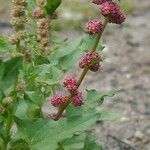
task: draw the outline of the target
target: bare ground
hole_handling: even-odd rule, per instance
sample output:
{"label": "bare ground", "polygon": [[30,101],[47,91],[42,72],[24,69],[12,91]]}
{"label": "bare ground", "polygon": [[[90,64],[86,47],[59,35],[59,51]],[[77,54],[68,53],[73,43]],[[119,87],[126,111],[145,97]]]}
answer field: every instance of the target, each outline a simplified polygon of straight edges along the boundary
{"label": "bare ground", "polygon": [[104,109],[115,111],[122,113],[122,118],[118,121],[114,122],[110,122],[98,123],[96,129],[95,127],[95,132],[99,137],[101,141],[105,146],[106,149],[111,150],[150,150],[150,91],[150,27],[150,0],[143,0],[138,8],[134,11],[132,15],[127,17],[127,21],[128,27],[120,30],[117,28],[111,33],[107,32],[104,40],[109,50],[105,52],[106,60],[104,64],[103,68],[93,79],[93,74],[89,75],[89,81],[87,84],[91,87],[95,87],[100,88],[104,90],[109,89],[112,87],[116,87],[122,91],[112,99],[106,100],[104,106],[103,104]]}

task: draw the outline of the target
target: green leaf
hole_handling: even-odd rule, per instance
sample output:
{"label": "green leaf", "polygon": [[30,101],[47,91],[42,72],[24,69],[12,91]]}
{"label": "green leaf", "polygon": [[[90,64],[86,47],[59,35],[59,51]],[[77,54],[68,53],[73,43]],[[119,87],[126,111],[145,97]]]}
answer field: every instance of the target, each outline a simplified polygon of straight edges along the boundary
{"label": "green leaf", "polygon": [[120,113],[108,111],[101,111],[101,120],[106,121],[115,121],[120,119],[122,115]]}
{"label": "green leaf", "polygon": [[15,116],[26,119],[28,118],[27,115],[28,104],[23,100],[25,99],[19,99],[18,102],[17,111],[16,109]]}
{"label": "green leaf", "polygon": [[42,95],[38,95],[36,92],[26,91],[23,98],[19,98],[18,100],[18,104],[17,109],[15,115],[15,116],[20,118],[27,119],[40,118],[41,116],[41,108],[44,100],[42,99],[44,99]]}
{"label": "green leaf", "polygon": [[0,36],[0,52],[9,52],[13,51],[13,47],[12,46],[4,37]]}
{"label": "green leaf", "polygon": [[[18,130],[21,135],[29,144],[31,148],[32,149],[41,150],[39,149],[45,150],[49,150],[49,149],[53,150],[57,149],[58,150],[64,149],[69,150],[73,150],[73,147],[79,147],[83,146],[83,142],[79,142],[77,137],[69,146],[68,142],[63,139],[70,140],[68,139],[73,138],[74,135],[78,135],[80,136],[82,132],[84,132],[89,129],[92,125],[96,124],[97,119],[98,120],[105,120],[105,119],[109,120],[115,117],[111,114],[113,113],[108,113],[101,111],[97,110],[97,107],[101,101],[105,96],[113,96],[115,93],[115,91],[105,92],[99,92],[95,90],[89,90],[88,93],[86,101],[85,99],[85,104],[81,107],[77,108],[70,106],[67,109],[67,118],[62,119],[56,122],[52,120],[44,119],[38,119],[26,120],[16,117],[15,121],[17,125],[18,129]],[[93,149],[94,150],[100,150],[101,148],[102,147],[95,142],[95,138],[91,137],[87,137],[85,141],[84,149],[87,150]]]}
{"label": "green leaf", "polygon": [[61,0],[47,0],[47,2],[45,6],[46,13],[49,15],[50,15],[58,8],[61,3]]}
{"label": "green leaf", "polygon": [[63,74],[63,72],[54,66],[53,66],[50,64],[42,64],[44,65],[37,66],[35,69],[35,74],[37,74],[37,77],[35,79],[36,82],[42,83],[47,85],[51,85],[51,86],[55,85],[59,83]]}
{"label": "green leaf", "polygon": [[[4,119],[0,121],[0,139],[2,136],[2,139],[5,135],[5,132]],[[2,119],[2,118],[1,117],[1,119]]]}
{"label": "green leaf", "polygon": [[14,141],[11,142],[11,146],[10,150],[31,150],[27,142],[21,139]]}
{"label": "green leaf", "polygon": [[36,6],[36,0],[28,0],[28,5],[27,9],[29,13],[30,16],[32,16],[32,12],[33,10]]}
{"label": "green leaf", "polygon": [[113,89],[112,90],[107,92],[101,91],[91,90],[87,90],[87,97],[85,101],[85,103],[86,107],[93,108],[97,106],[102,104],[104,101],[104,97],[108,97],[106,96],[110,97],[114,96],[117,92],[117,90]]}
{"label": "green leaf", "polygon": [[[94,44],[97,39],[97,36],[93,35],[84,35],[83,37],[82,35],[81,41],[82,43],[79,48],[81,51],[86,51],[86,52],[91,50]],[[100,41],[97,48],[97,51],[103,51],[104,47],[105,48],[101,43]]]}
{"label": "green leaf", "polygon": [[1,59],[0,62],[0,81],[3,77],[4,71],[5,70],[5,66],[3,62],[2,61]]}
{"label": "green leaf", "polygon": [[68,138],[64,140],[60,143],[60,148],[56,149],[59,150],[63,150],[61,148],[63,147],[64,150],[76,150],[83,149],[84,145],[84,141],[86,137],[86,135],[84,134],[80,134],[82,135],[73,135],[73,137],[69,138]]}
{"label": "green leaf", "polygon": [[97,142],[96,144],[96,137],[92,135],[88,135],[85,140],[84,146],[83,150],[103,150],[101,144],[100,146]]}
{"label": "green leaf", "polygon": [[22,135],[26,140],[30,142],[32,148],[38,150],[50,150],[48,149],[54,150],[57,148],[57,144],[64,139],[69,138],[77,132],[82,132],[90,128],[91,126],[92,125],[96,123],[96,121],[100,116],[100,114],[95,111],[92,112],[83,114],[81,117],[79,117],[74,120],[68,122],[67,119],[59,120],[61,121],[57,122],[50,120],[44,119],[24,120],[17,118],[16,119],[17,126]]}
{"label": "green leaf", "polygon": [[75,108],[73,107],[75,106],[69,105],[66,110],[66,114],[68,121],[73,120],[71,119],[76,119],[76,117],[78,117],[82,116],[83,112],[83,107],[79,107]]}
{"label": "green leaf", "polygon": [[13,58],[5,62],[0,62],[0,67],[1,65],[2,69],[0,72],[0,90],[3,91],[12,86],[13,86],[13,85],[15,82],[19,73],[19,69],[21,68],[22,64],[22,57],[16,57],[14,58]]}
{"label": "green leaf", "polygon": [[38,93],[34,91],[26,91],[24,97],[24,98],[28,103],[32,103],[38,105],[42,105],[43,104],[44,96],[43,95]]}
{"label": "green leaf", "polygon": [[56,65],[58,64],[60,59],[65,57],[69,55],[75,51],[81,51],[77,48],[82,44],[81,41],[81,37],[76,40],[70,41],[66,44],[61,47],[60,47],[53,51],[49,57],[49,60],[51,64]]}
{"label": "green leaf", "polygon": [[[90,51],[93,46],[94,41],[95,43],[96,37],[97,36],[95,36],[84,35],[79,38],[70,42],[69,42],[61,47],[60,47],[53,51],[49,57],[49,62],[50,60],[51,64],[55,65],[62,70],[66,71],[72,68],[73,68],[80,58],[85,52]],[[104,48],[105,47],[100,44],[99,44],[97,49],[98,51],[102,51]]]}
{"label": "green leaf", "polygon": [[[111,115],[111,113],[108,113],[108,117],[105,115],[105,117],[107,117],[107,118],[104,118],[104,115],[102,115],[101,113],[103,113],[103,112],[101,112],[100,110],[97,110],[98,106],[101,105],[104,102],[104,98],[108,96],[108,97],[111,97],[115,95],[117,91],[113,89],[114,90],[108,91],[108,92],[96,91],[96,90],[87,90],[88,93],[87,93],[87,96],[84,102],[84,105],[82,107],[76,108],[72,106],[68,106],[66,110],[66,115],[67,115],[68,121],[71,121],[75,119],[80,118],[83,114],[89,114],[93,112],[99,111],[100,114],[101,114],[101,117],[100,120],[106,119],[107,120],[107,118],[108,118],[109,121],[111,119],[111,116],[109,116],[109,114]],[[113,117],[113,113],[112,113],[112,120],[113,120],[113,118],[115,119],[115,116]]]}
{"label": "green leaf", "polygon": [[39,106],[31,104],[28,105],[27,114],[28,118],[32,119],[35,118],[41,118],[42,117],[41,112],[41,108]]}

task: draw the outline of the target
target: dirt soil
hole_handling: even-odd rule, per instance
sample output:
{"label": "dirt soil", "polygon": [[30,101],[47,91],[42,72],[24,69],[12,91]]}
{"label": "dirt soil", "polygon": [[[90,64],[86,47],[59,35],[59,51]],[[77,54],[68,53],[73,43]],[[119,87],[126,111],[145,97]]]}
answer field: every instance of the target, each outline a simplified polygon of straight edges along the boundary
{"label": "dirt soil", "polygon": [[118,28],[114,29],[112,33],[106,32],[106,35],[104,39],[105,42],[108,47],[108,51],[104,53],[107,58],[101,71],[93,77],[93,74],[89,75],[89,80],[88,85],[94,87],[101,88],[102,90],[111,89],[111,87],[116,87],[122,91],[112,99],[106,100],[103,106],[106,110],[110,110],[115,111],[122,113],[122,117],[120,121],[99,123],[95,129],[95,132],[99,137],[101,141],[105,146],[106,150],[150,150],[150,21],[150,0],[142,0],[140,5],[131,15],[127,17],[127,21],[128,27],[119,30]]}
{"label": "dirt soil", "polygon": [[[101,71],[96,74],[90,73],[88,74],[86,82],[83,84],[87,87],[92,88],[96,88],[100,90],[108,90],[114,87],[121,90],[119,94],[113,98],[108,98],[103,105],[104,109],[122,113],[122,116],[120,120],[113,122],[99,122],[93,130],[97,135],[99,137],[99,141],[103,144],[106,150],[150,150],[150,88],[150,21],[150,0],[141,0],[138,8],[131,14],[127,18],[126,25],[122,27],[113,27],[112,29],[105,32],[104,41],[105,45],[108,47],[104,54],[106,58]],[[3,13],[4,14],[9,12],[3,4],[0,8],[1,15],[0,22],[0,30],[1,34],[8,35],[12,30],[9,26],[1,24],[4,20],[5,22],[9,21],[9,17],[4,17]]]}

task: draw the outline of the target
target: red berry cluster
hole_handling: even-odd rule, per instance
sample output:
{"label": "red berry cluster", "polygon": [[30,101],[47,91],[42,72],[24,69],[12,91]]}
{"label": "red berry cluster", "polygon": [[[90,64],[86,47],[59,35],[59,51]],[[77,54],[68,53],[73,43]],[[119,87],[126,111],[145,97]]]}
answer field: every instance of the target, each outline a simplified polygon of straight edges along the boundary
{"label": "red berry cluster", "polygon": [[103,25],[101,21],[97,20],[92,20],[94,21],[89,21],[86,25],[86,29],[87,31],[86,32],[92,35],[93,34],[95,34],[101,32],[103,29]]}
{"label": "red berry cluster", "polygon": [[77,87],[77,79],[75,77],[69,76],[65,78],[63,83],[66,88],[67,88],[69,92],[73,92],[76,91]]}
{"label": "red berry cluster", "polygon": [[[86,25],[86,33],[91,34],[89,35],[98,34],[100,35],[97,37],[101,37],[101,35],[107,23],[107,22],[112,23],[120,24],[124,22],[125,21],[125,17],[117,3],[112,2],[112,0],[94,0],[92,1],[94,4],[101,5],[100,9],[102,13],[102,14],[106,19],[104,24],[104,26],[100,20],[95,20],[89,21]],[[73,76],[69,76],[65,78],[63,83],[64,85],[67,89],[70,94],[70,96],[59,95],[55,95],[51,100],[51,104],[55,107],[59,107],[66,103],[68,100],[72,100],[72,105],[76,107],[83,105],[83,98],[82,93],[78,91],[78,88],[81,83],[80,82],[81,77],[79,80],[79,81]],[[98,52],[96,52],[96,47],[94,46],[92,50],[89,52],[85,52],[87,53],[83,56],[81,58],[79,62],[79,67],[83,69],[84,69],[82,76],[85,73],[86,69],[94,72],[98,71],[101,66],[100,63],[102,61],[102,57],[100,53]],[[59,112],[57,117],[56,115],[56,118],[60,115]],[[62,109],[64,109],[63,106]]]}
{"label": "red berry cluster", "polygon": [[111,23],[122,24],[125,20],[125,16],[122,12],[118,4],[114,2],[106,2],[102,4],[100,9],[102,13],[105,17],[109,17],[110,18],[109,22]]}
{"label": "red berry cluster", "polygon": [[[83,105],[83,100],[82,93],[77,90],[78,86],[77,85],[77,80],[76,78],[72,76],[69,76],[65,78],[63,83],[64,85],[72,95],[72,102],[73,106],[77,107]],[[55,107],[59,107],[65,103],[67,99],[67,96],[59,95],[54,96],[51,100],[51,104]]]}
{"label": "red berry cluster", "polygon": [[99,70],[100,66],[100,62],[102,59],[101,55],[97,52],[91,51],[92,52],[88,52],[80,59],[79,66],[81,68],[88,68],[92,71],[95,72]]}
{"label": "red berry cluster", "polygon": [[84,104],[83,101],[83,97],[81,92],[77,91],[76,92],[73,98],[72,102],[73,106],[77,107],[83,105]]}
{"label": "red berry cluster", "polygon": [[109,21],[110,23],[121,24],[125,21],[125,16],[121,10],[118,4],[114,2],[111,1],[113,0],[93,0],[93,3],[99,5],[101,5],[100,9],[103,16],[108,17],[109,17]]}
{"label": "red berry cluster", "polygon": [[52,97],[51,102],[51,104],[55,107],[59,107],[66,101],[67,97],[62,95],[54,95],[56,96]]}

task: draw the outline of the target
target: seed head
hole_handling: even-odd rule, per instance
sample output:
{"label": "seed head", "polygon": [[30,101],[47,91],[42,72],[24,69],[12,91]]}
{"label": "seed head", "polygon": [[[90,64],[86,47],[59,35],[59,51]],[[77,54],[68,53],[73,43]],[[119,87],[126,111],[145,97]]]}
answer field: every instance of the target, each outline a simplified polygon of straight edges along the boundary
{"label": "seed head", "polygon": [[106,17],[109,17],[109,22],[111,23],[120,24],[124,22],[125,20],[125,16],[121,10],[118,4],[114,2],[106,2],[101,5],[101,10],[102,14]]}
{"label": "seed head", "polygon": [[23,28],[24,27],[24,23],[28,22],[27,21],[27,18],[23,16],[21,17],[13,17],[11,21],[12,26],[16,28]]}
{"label": "seed head", "polygon": [[73,98],[72,102],[73,106],[78,107],[84,104],[83,99],[82,93],[78,91],[76,91],[76,93]]}
{"label": "seed head", "polygon": [[116,14],[116,13],[120,12],[120,8],[117,3],[113,2],[106,2],[102,4],[101,7],[101,11],[104,16],[110,16],[111,18],[111,16]]}
{"label": "seed head", "polygon": [[111,17],[109,22],[112,23],[118,24],[122,24],[125,20],[126,19],[125,15],[121,12],[115,15],[111,15],[113,16]]}
{"label": "seed head", "polygon": [[44,11],[40,8],[39,7],[37,8],[32,12],[32,16],[35,18],[43,18],[45,14],[44,15]]}
{"label": "seed head", "polygon": [[102,31],[103,29],[103,25],[101,21],[97,20],[92,20],[94,21],[90,21],[86,24],[86,28],[87,32],[86,30],[87,33],[93,35],[91,34],[95,34]]}
{"label": "seed head", "polygon": [[81,68],[89,68],[90,70],[95,72],[96,70],[97,72],[100,67],[99,63],[102,59],[100,54],[97,52],[88,52],[80,59],[79,66]]}
{"label": "seed head", "polygon": [[77,79],[76,78],[72,76],[69,76],[65,78],[63,83],[66,88],[71,92],[75,92],[77,88]]}
{"label": "seed head", "polygon": [[55,107],[59,107],[66,101],[67,97],[62,95],[55,95],[55,96],[51,98],[51,104]]}
{"label": "seed head", "polygon": [[11,97],[7,97],[3,99],[2,104],[8,106],[12,105],[13,103],[13,101]]}
{"label": "seed head", "polygon": [[18,39],[16,35],[11,35],[9,38],[9,42],[13,45],[15,45],[18,41]]}
{"label": "seed head", "polygon": [[90,69],[91,71],[96,72],[100,69],[101,65],[98,63],[93,65],[90,67]]}
{"label": "seed head", "polygon": [[12,3],[15,5],[27,6],[27,0],[12,0]]}
{"label": "seed head", "polygon": [[12,10],[11,15],[14,17],[25,16],[25,7],[20,5],[16,5],[18,6],[14,6],[16,7]]}
{"label": "seed head", "polygon": [[22,93],[24,93],[26,89],[26,85],[24,81],[20,80],[19,82],[18,80],[17,89],[18,91]]}
{"label": "seed head", "polygon": [[49,23],[47,19],[45,18],[41,19],[40,18],[37,24],[39,28],[44,29],[48,29],[49,27]]}

